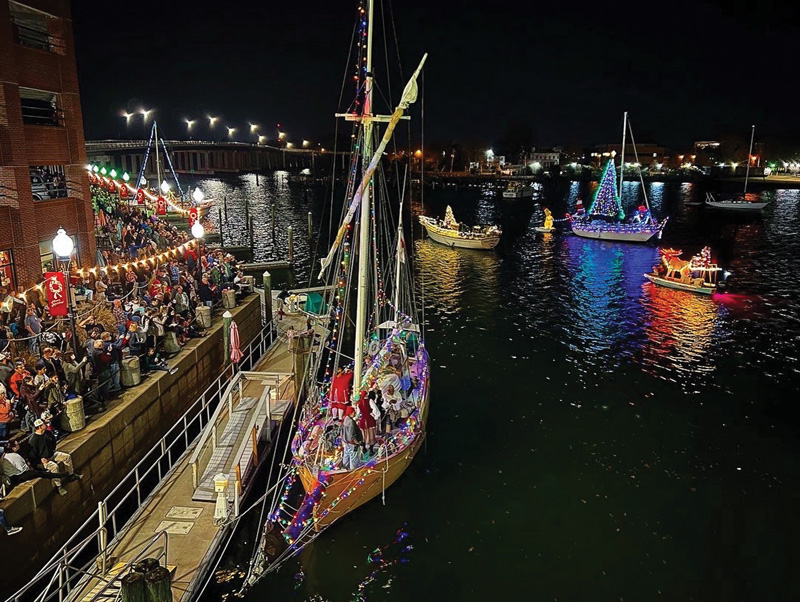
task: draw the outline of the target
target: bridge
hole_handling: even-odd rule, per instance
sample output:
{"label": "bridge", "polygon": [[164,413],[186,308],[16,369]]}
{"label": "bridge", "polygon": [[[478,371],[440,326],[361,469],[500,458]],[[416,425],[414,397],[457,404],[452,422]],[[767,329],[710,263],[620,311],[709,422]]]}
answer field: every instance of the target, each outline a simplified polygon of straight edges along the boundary
{"label": "bridge", "polygon": [[[172,164],[176,172],[181,174],[222,175],[277,169],[315,169],[320,160],[330,161],[334,155],[341,154],[322,149],[276,147],[267,145],[232,141],[218,142],[194,140],[164,140],[169,151]],[[144,159],[147,140],[94,140],[85,143],[89,163],[114,167],[131,174],[138,174]],[[155,176],[155,161],[152,155],[148,162],[146,177]],[[168,169],[167,164],[163,163],[164,169]]]}

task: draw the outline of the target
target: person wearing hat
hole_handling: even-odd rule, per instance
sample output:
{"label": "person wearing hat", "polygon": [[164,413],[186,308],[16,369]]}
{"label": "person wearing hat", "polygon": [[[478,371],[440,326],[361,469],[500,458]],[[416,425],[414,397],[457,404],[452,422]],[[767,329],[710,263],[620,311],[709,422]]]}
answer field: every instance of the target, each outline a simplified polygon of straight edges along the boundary
{"label": "person wearing hat", "polygon": [[353,470],[357,468],[361,465],[361,461],[360,454],[357,453],[357,449],[363,440],[361,430],[356,423],[354,419],[355,410],[352,405],[347,405],[344,412],[344,419],[342,425],[342,438],[343,446],[342,467],[346,470]]}
{"label": "person wearing hat", "polygon": [[24,361],[20,360],[16,360],[14,364],[14,373],[9,377],[8,384],[11,391],[15,396],[19,396],[20,391],[19,387],[22,382],[25,375],[29,374],[26,368]]}
{"label": "person wearing hat", "polygon": [[[73,474],[74,470],[71,455],[56,450],[56,441],[54,435],[50,432],[42,419],[37,419],[34,423],[35,433],[29,437],[30,452],[29,457],[32,465],[36,467],[41,466],[46,470],[52,473],[59,473],[58,462],[63,463],[67,474]],[[53,486],[57,487],[60,495],[66,495],[67,491],[62,486],[62,478],[53,478]],[[77,479],[83,478],[79,473]]]}
{"label": "person wearing hat", "polygon": [[14,368],[10,361],[10,358],[7,354],[0,351],[0,384],[7,385],[9,380],[11,376],[14,372]]}

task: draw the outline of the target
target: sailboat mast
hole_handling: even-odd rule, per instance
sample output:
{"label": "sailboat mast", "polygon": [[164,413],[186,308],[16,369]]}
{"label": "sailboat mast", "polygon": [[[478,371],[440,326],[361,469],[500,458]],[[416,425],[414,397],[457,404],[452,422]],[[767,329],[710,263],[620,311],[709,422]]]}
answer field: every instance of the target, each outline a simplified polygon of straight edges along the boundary
{"label": "sailboat mast", "polygon": [[746,195],[747,188],[749,175],[750,166],[752,155],[753,146],[754,138],[754,130],[755,126],[752,124],[751,133],[751,137],[748,155],[747,160],[746,175],[744,185],[744,189],[743,194]]}
{"label": "sailboat mast", "polygon": [[395,329],[398,325],[400,320],[400,290],[402,254],[404,252],[402,247],[403,235],[403,201],[401,200],[399,213],[397,239],[397,243],[395,267],[396,267],[395,276],[394,304],[395,310],[394,315]]}
{"label": "sailboat mast", "polygon": [[625,145],[626,141],[627,123],[627,112],[624,112],[622,135],[621,154],[620,174],[619,193],[620,202],[624,211],[623,194],[624,172]]}
{"label": "sailboat mast", "polygon": [[[370,224],[372,195],[372,181],[366,188],[361,200],[359,223],[359,250],[358,254],[359,264],[357,294],[354,360],[354,382],[353,393],[356,397],[360,395],[363,367],[364,346],[366,329],[370,270],[369,263]],[[365,99],[362,112],[363,142],[363,156],[362,169],[366,170],[371,158],[372,144],[372,104],[373,82],[372,69],[374,0],[369,0],[368,11],[365,92]]]}
{"label": "sailboat mast", "polygon": [[160,186],[162,181],[161,176],[161,170],[159,150],[158,137],[158,133],[157,122],[154,121],[154,126],[156,158],[156,169],[157,183],[157,187],[159,191],[161,190]]}

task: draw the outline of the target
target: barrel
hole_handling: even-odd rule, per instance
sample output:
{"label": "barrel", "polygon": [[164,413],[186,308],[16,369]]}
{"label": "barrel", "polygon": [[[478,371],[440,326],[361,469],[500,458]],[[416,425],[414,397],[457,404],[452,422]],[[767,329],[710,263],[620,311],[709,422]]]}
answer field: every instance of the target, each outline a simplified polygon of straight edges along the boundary
{"label": "barrel", "polygon": [[171,354],[178,353],[181,349],[180,345],[177,338],[177,334],[173,331],[167,331],[164,338],[163,345],[165,353]]}
{"label": "barrel", "polygon": [[211,308],[203,305],[197,307],[196,312],[196,320],[198,324],[203,328],[211,328]]}
{"label": "barrel", "polygon": [[61,415],[61,429],[65,431],[72,432],[78,431],[85,427],[85,419],[83,399],[80,395],[70,399],[65,402],[65,407]]}
{"label": "barrel", "polygon": [[123,359],[121,363],[121,382],[123,386],[130,387],[140,384],[141,381],[139,357],[135,356],[130,356]]}
{"label": "barrel", "polygon": [[223,307],[227,309],[236,308],[236,302],[235,291],[231,289],[226,289],[222,294]]}

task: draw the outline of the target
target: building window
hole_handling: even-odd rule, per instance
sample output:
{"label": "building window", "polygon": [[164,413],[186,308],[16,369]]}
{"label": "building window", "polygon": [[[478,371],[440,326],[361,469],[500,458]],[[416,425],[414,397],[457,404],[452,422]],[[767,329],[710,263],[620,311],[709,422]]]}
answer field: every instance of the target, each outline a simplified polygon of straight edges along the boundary
{"label": "building window", "polygon": [[53,35],[50,28],[50,21],[55,17],[13,1],[9,2],[14,39],[20,45],[41,50],[63,54],[64,50],[63,43],[58,36]]}
{"label": "building window", "polygon": [[53,165],[49,166],[33,166],[29,168],[32,189],[33,201],[43,201],[68,196],[67,189],[67,183],[64,166],[60,165]]}
{"label": "building window", "polygon": [[13,258],[13,254],[11,250],[0,250],[0,286],[5,287],[9,290],[13,290],[15,287],[15,278]]}
{"label": "building window", "polygon": [[[53,253],[52,243],[52,239],[47,239],[39,243],[41,266],[42,272],[55,271],[59,271],[59,267]],[[75,264],[79,264],[79,254],[77,237],[75,235],[71,235],[74,245],[72,260]],[[55,238],[55,232],[53,236]]]}
{"label": "building window", "polygon": [[50,126],[59,126],[63,125],[63,112],[59,106],[57,94],[49,92],[20,87],[20,100],[23,124],[29,125]]}

